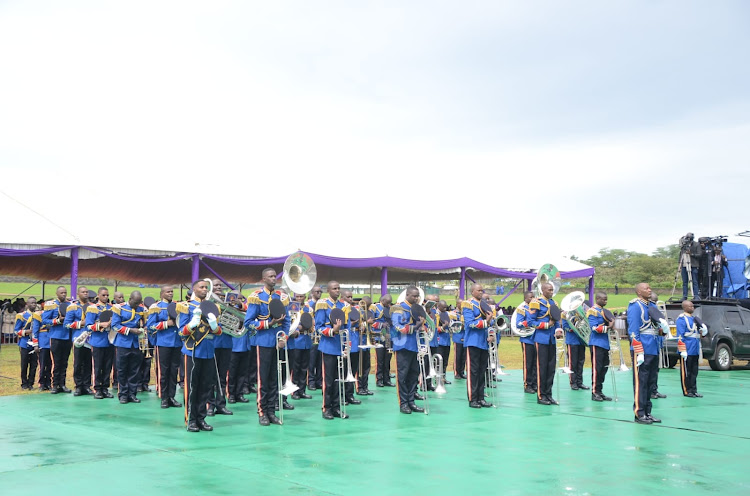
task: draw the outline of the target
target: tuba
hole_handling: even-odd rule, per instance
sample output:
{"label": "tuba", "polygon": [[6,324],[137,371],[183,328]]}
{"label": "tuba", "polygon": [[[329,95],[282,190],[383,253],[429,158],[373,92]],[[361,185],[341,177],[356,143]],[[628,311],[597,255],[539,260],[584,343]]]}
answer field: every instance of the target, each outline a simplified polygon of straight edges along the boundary
{"label": "tuba", "polygon": [[222,327],[222,332],[226,332],[230,336],[238,338],[243,336],[248,330],[244,325],[245,314],[242,310],[228,303],[225,299],[229,296],[229,292],[224,300],[213,292],[213,285],[211,279],[205,277],[204,281],[208,282],[208,294],[207,299],[213,299],[215,304],[219,309],[218,324]]}
{"label": "tuba", "polygon": [[314,287],[317,275],[317,270],[315,265],[310,256],[302,252],[295,252],[287,258],[284,264],[282,280],[290,290],[296,294],[306,294]]}
{"label": "tuba", "polygon": [[548,283],[552,284],[554,289],[553,293],[553,297],[559,292],[561,285],[561,278],[560,273],[556,266],[552,264],[544,264],[539,270],[536,277],[532,280],[532,290],[537,297],[542,296],[541,287],[544,283]]}
{"label": "tuba", "polygon": [[589,338],[592,331],[589,324],[584,307],[585,296],[583,292],[579,291],[574,291],[563,298],[560,306],[564,314],[564,319],[572,329],[585,344],[589,344]]}

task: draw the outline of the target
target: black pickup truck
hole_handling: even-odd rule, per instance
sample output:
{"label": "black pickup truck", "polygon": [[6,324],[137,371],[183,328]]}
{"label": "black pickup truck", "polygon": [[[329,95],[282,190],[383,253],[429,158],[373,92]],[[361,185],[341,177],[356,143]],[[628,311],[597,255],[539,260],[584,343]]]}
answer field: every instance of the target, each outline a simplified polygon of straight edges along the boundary
{"label": "black pickup truck", "polygon": [[[750,361],[750,301],[746,300],[726,299],[704,300],[694,301],[695,313],[708,327],[708,335],[701,338],[703,357],[707,359],[712,370],[728,371],[734,359]],[[682,310],[680,303],[666,303],[668,319],[672,333],[676,335],[675,321]],[[666,344],[668,352],[670,368],[678,361],[677,339],[669,339]]]}

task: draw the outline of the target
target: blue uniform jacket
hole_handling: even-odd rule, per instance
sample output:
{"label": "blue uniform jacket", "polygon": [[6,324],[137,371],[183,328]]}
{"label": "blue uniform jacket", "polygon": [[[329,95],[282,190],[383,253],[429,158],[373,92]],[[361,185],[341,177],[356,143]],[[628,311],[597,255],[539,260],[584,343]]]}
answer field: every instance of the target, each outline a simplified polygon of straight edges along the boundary
{"label": "blue uniform jacket", "polygon": [[488,320],[483,318],[480,309],[480,301],[473,298],[462,302],[462,312],[464,324],[464,347],[475,347],[480,349],[487,350],[488,346],[487,340],[489,323]]}
{"label": "blue uniform jacket", "polygon": [[695,323],[693,316],[682,312],[678,317],[676,323],[677,337],[685,344],[687,353],[690,356],[698,356],[700,353],[700,331]]}
{"label": "blue uniform jacket", "polygon": [[181,302],[177,304],[178,324],[178,330],[183,340],[183,345],[181,349],[181,354],[201,359],[210,359],[214,358],[214,340],[215,334],[210,332],[206,334],[204,338],[195,346],[193,350],[188,349],[186,343],[186,338],[191,333],[187,326],[192,318],[194,310],[200,306],[200,301],[194,299],[187,302]]}
{"label": "blue uniform jacket", "polygon": [[[465,332],[464,328],[459,332],[453,333],[452,338],[453,342],[456,343],[463,344],[464,342]],[[456,314],[459,319],[464,322],[462,311],[462,308],[456,308]]]}
{"label": "blue uniform jacket", "polygon": [[162,300],[151,305],[148,311],[147,323],[147,327],[150,332],[155,334],[155,345],[161,347],[177,348],[182,346],[182,342],[179,333],[177,322],[172,326],[167,326],[167,321],[169,320],[168,309],[170,302]]}
{"label": "blue uniform jacket", "polygon": [[392,306],[390,311],[392,323],[394,331],[393,342],[393,351],[407,350],[414,352],[418,351],[417,341],[415,329],[416,322],[413,319],[411,313],[411,307],[406,301]]}
{"label": "blue uniform jacket", "polygon": [[236,353],[246,352],[250,350],[250,340],[249,333],[245,333],[244,335],[238,338],[233,338],[232,343],[232,352],[238,352]]}
{"label": "blue uniform jacket", "polygon": [[[321,334],[318,350],[329,355],[341,356],[341,343],[340,334],[332,335],[332,325],[329,318],[330,312],[333,308],[338,308],[344,310],[346,304],[340,300],[333,301],[330,297],[318,300],[315,309],[315,324],[316,328]],[[350,330],[350,324],[346,318],[339,330]]]}
{"label": "blue uniform jacket", "polygon": [[33,338],[37,340],[40,349],[50,349],[50,339],[48,330],[42,323],[42,312],[37,310],[34,314],[32,325],[32,332]]}
{"label": "blue uniform jacket", "polygon": [[383,305],[380,303],[375,304],[371,304],[369,310],[372,312],[374,321],[371,326],[373,342],[380,343],[384,343],[383,332],[390,332],[391,326],[391,321],[385,318]]}
{"label": "blue uniform jacket", "polygon": [[586,345],[567,322],[567,321],[563,320],[561,324],[562,328],[565,332],[564,337],[565,335],[565,345],[581,345],[586,346]]}
{"label": "blue uniform jacket", "polygon": [[628,332],[631,340],[631,344],[630,349],[633,350],[632,341],[634,339],[641,342],[643,346],[645,355],[659,355],[659,343],[657,337],[657,331],[651,322],[648,311],[649,306],[657,306],[652,302],[648,302],[639,298],[635,298],[629,303],[626,315]]}
{"label": "blue uniform jacket", "polygon": [[533,336],[536,343],[543,344],[555,344],[555,338],[554,336],[555,330],[560,328],[560,323],[556,322],[548,329],[538,329],[539,323],[550,323],[550,306],[555,303],[553,299],[548,301],[545,297],[540,297],[531,301],[529,305],[528,319],[529,325],[536,328]]}
{"label": "blue uniform jacket", "polygon": [[71,331],[63,326],[64,319],[59,316],[59,305],[61,302],[57,300],[53,300],[45,303],[42,315],[42,325],[46,326],[49,330],[49,338],[52,339],[71,340]]}
{"label": "blue uniform jacket", "polygon": [[288,310],[285,318],[282,324],[277,324],[273,327],[269,327],[270,319],[269,303],[271,299],[280,299],[287,310],[289,306],[289,298],[287,294],[279,290],[275,290],[272,295],[265,287],[255,291],[247,298],[247,310],[244,325],[251,330],[256,330],[254,345],[267,348],[276,346],[277,342],[276,336],[278,331],[283,331],[285,336],[289,336],[288,335],[291,322]]}
{"label": "blue uniform jacket", "polygon": [[603,316],[603,308],[597,305],[595,305],[586,312],[588,323],[592,330],[589,340],[589,346],[596,346],[608,350],[610,349],[610,344],[609,335],[605,328],[605,332],[597,332],[596,330],[600,325],[605,326],[605,320]]}
{"label": "blue uniform jacket", "polygon": [[[302,350],[307,350],[311,349],[312,345],[312,341],[311,334],[315,328],[313,324],[313,328],[308,331],[308,334],[302,334],[300,331],[300,335],[293,339],[293,349]],[[314,321],[314,313],[313,300],[310,300],[303,306],[302,310],[304,313],[308,313],[312,316]]]}
{"label": "blue uniform jacket", "polygon": [[109,342],[109,339],[108,339],[110,328],[99,329],[97,324],[99,320],[101,312],[112,309],[112,304],[98,304],[89,306],[86,313],[86,320],[85,324],[88,330],[91,331],[91,336],[88,343],[93,347],[100,348],[106,348],[114,345]]}
{"label": "blue uniform jacket", "polygon": [[17,313],[14,329],[15,333],[19,336],[18,346],[22,348],[33,348],[29,341],[30,337],[25,334],[25,331],[32,331],[33,313],[25,310],[23,313]]}
{"label": "blue uniform jacket", "polygon": [[[517,307],[516,324],[517,329],[525,329],[529,327],[528,320],[528,304],[524,302]],[[519,342],[534,345],[534,337],[533,332],[531,335],[524,337],[520,337]],[[525,327],[522,322],[526,322],[527,324]]]}
{"label": "blue uniform jacket", "polygon": [[73,332],[72,338],[74,339],[78,337],[85,329],[86,312],[89,304],[87,303],[82,305],[79,301],[75,300],[68,306],[64,320],[64,325],[66,329],[71,329]]}
{"label": "blue uniform jacket", "polygon": [[138,338],[138,334],[130,333],[128,330],[141,327],[142,319],[146,313],[145,306],[139,305],[135,310],[127,303],[119,305],[114,305],[112,308],[113,314],[111,324],[112,329],[117,332],[114,342],[114,346],[125,348],[139,348]]}

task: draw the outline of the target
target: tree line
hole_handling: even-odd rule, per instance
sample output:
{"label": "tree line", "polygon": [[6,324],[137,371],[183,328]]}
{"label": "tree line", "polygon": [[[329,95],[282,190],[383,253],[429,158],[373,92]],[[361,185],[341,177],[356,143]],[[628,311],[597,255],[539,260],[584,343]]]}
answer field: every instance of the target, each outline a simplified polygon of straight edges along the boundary
{"label": "tree line", "polygon": [[[575,256],[570,258],[591,266],[596,269],[596,287],[612,288],[616,283],[621,287],[631,287],[640,282],[647,282],[654,287],[672,287],[678,268],[679,255],[680,251],[678,244],[657,248],[651,255],[621,249],[603,248],[595,255],[588,259],[582,259]],[[682,279],[678,277],[677,283],[680,288]]]}

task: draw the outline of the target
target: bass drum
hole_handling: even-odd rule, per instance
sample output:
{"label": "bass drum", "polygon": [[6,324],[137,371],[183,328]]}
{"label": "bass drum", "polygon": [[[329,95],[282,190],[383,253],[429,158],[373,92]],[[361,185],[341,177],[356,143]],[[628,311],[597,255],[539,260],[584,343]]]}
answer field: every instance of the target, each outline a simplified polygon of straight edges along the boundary
{"label": "bass drum", "polygon": [[526,328],[522,329],[517,327],[516,323],[518,314],[517,309],[515,309],[511,317],[511,321],[510,324],[511,330],[514,334],[520,337],[528,337],[534,333],[534,328]]}

